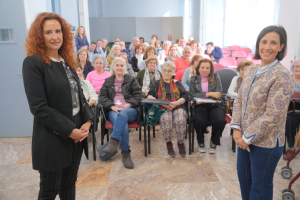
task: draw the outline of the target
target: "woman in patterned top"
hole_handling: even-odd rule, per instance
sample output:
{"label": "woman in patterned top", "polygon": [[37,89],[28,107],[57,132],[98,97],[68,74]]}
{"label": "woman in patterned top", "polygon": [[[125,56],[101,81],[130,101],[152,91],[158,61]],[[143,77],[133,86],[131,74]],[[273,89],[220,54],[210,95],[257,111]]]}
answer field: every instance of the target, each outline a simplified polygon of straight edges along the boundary
{"label": "woman in patterned top", "polygon": [[256,43],[256,51],[254,59],[261,59],[261,64],[252,65],[248,67],[245,73],[242,84],[235,99],[231,124],[231,128],[233,128],[233,138],[238,146],[237,171],[241,189],[242,199],[269,200],[273,200],[273,180],[275,169],[282,153],[285,140],[285,127],[287,111],[293,90],[292,79],[289,72],[280,62],[286,55],[287,43],[287,37],[285,29],[280,26],[268,26],[262,30],[258,36]]}
{"label": "woman in patterned top", "polygon": [[[294,147],[295,143],[295,139],[297,127],[299,127],[300,121],[298,117],[296,116],[295,112],[291,112],[287,114],[286,125],[285,134],[287,138],[288,144],[288,148],[286,152],[283,156],[284,161],[285,160],[289,160],[294,153],[295,153],[295,149]],[[293,81],[292,80],[294,91],[296,92],[300,92],[300,58],[298,58],[292,63],[291,68],[292,75]],[[289,110],[293,110],[295,109],[293,103],[290,103]],[[296,109],[296,110],[300,110],[299,105],[295,103]]]}

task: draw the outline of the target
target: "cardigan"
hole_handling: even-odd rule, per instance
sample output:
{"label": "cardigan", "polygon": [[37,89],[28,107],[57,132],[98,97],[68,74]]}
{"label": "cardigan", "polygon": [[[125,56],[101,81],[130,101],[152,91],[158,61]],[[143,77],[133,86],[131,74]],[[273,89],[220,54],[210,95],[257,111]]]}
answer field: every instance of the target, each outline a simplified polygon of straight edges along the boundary
{"label": "cardigan", "polygon": [[[143,82],[145,73],[145,69],[141,70],[140,70],[137,75],[136,79],[139,84],[141,87],[142,89],[143,85]],[[160,71],[158,71],[160,75],[161,78],[162,76],[162,75]],[[150,87],[151,85],[152,83],[150,78],[150,80]]]}
{"label": "cardigan", "polygon": [[84,78],[86,78],[91,71],[94,71],[94,67],[92,65],[90,61],[87,61],[85,66],[83,70]]}
{"label": "cardigan", "polygon": [[240,76],[234,76],[232,80],[227,93],[227,96],[231,97],[235,97],[237,96],[237,92],[236,94],[235,90],[237,86],[237,81],[239,77]]}
{"label": "cardigan", "polygon": [[87,44],[87,48],[86,49],[90,48],[89,47],[89,43],[87,39],[87,37],[81,38],[78,34],[75,38],[76,47],[77,49],[77,53],[81,48],[82,46],[86,46]]}
{"label": "cardigan", "polygon": [[266,148],[275,148],[279,141],[279,146],[283,146],[285,142],[285,127],[288,108],[291,96],[294,91],[292,83],[292,78],[289,72],[282,64],[275,60],[273,63],[261,68],[259,64],[254,64],[248,67],[245,73],[242,84],[235,99],[231,124],[231,128],[235,128],[241,130],[243,134],[243,138],[246,143]]}
{"label": "cardigan", "polygon": [[[140,70],[138,66],[138,58],[137,60],[136,56],[134,56],[131,58],[131,62],[132,68],[134,71],[135,72],[139,72]],[[147,58],[143,57],[143,61],[144,60]]]}

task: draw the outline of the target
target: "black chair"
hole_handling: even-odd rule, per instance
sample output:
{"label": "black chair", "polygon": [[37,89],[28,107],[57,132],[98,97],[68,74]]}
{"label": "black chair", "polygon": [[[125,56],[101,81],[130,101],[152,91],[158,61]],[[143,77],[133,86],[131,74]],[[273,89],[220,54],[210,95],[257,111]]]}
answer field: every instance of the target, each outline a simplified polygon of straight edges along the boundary
{"label": "black chair", "polygon": [[125,42],[125,47],[128,51],[129,49],[129,45],[130,47],[131,42]]}
{"label": "black chair", "polygon": [[[192,123],[191,118],[192,120],[191,113],[191,105],[190,101],[187,102],[188,106],[188,117],[187,122],[188,128],[186,128],[186,137],[184,138],[187,138],[187,132],[189,132],[189,154],[190,156],[192,151],[191,146],[191,129]],[[146,124],[146,117],[147,119],[146,113],[145,106],[142,102],[143,106],[141,107],[143,107],[144,131],[145,132],[147,127],[148,133],[148,154],[151,154],[151,143],[150,130],[150,126]],[[156,123],[153,127],[153,138],[155,138],[155,126],[159,125],[159,123]],[[195,140],[193,139],[192,139],[193,141]]]}
{"label": "black chair", "polygon": [[218,74],[221,80],[221,82],[223,90],[223,95],[227,95],[228,90],[230,85],[233,78],[233,77],[238,76],[237,72],[230,69],[220,69],[214,73]]}
{"label": "black chair", "polygon": [[114,44],[114,42],[110,42],[106,45],[110,47],[110,50]]}

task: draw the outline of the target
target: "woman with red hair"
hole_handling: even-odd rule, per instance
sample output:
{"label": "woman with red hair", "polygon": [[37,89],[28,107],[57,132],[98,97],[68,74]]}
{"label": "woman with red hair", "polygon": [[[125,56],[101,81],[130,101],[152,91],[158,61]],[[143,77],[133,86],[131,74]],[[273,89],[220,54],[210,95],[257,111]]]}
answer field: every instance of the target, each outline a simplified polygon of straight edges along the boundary
{"label": "woman with red hair", "polygon": [[80,81],[76,73],[76,63],[73,57],[74,52],[73,43],[73,37],[71,31],[71,25],[58,15],[54,13],[48,13],[44,12],[39,14],[31,26],[26,38],[25,47],[27,55],[23,63],[23,77],[25,90],[31,112],[34,116],[34,120],[32,142],[32,159],[33,169],[38,170],[40,174],[40,188],[38,199],[55,199],[58,193],[61,199],[75,199],[75,184],[83,149],[88,158],[87,136],[92,122],[92,115],[88,107],[82,91],[80,88]]}

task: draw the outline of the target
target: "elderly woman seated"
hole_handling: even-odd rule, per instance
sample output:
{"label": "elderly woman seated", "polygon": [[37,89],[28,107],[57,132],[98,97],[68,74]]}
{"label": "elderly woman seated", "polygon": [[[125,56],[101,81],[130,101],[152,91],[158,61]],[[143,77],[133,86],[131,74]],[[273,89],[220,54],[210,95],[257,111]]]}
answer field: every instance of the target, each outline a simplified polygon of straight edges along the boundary
{"label": "elderly woman seated", "polygon": [[111,49],[110,52],[107,57],[108,65],[108,67],[109,69],[112,62],[114,59],[114,58],[118,57],[121,51],[121,49],[120,45],[118,45],[114,44]]}
{"label": "elderly woman seated", "polygon": [[86,78],[92,85],[95,91],[98,93],[102,87],[105,80],[107,78],[111,76],[109,72],[103,69],[107,67],[108,63],[105,56],[101,54],[95,54],[93,57],[92,65],[94,66],[95,70],[89,73],[87,77]]}
{"label": "elderly woman seated", "polygon": [[[300,124],[300,119],[296,116],[295,112],[291,112],[287,114],[286,125],[285,134],[287,138],[288,144],[288,146],[287,150],[283,156],[284,161],[285,160],[289,160],[291,157],[295,152],[295,138],[297,131],[296,131]],[[291,67],[292,77],[293,81],[292,82],[294,90],[294,92],[300,92],[300,58],[298,58],[292,63]],[[290,103],[289,110],[293,110],[295,109],[293,103]],[[297,104],[295,104],[296,108],[296,110],[300,110],[300,106]]]}
{"label": "elderly woman seated", "polygon": [[142,89],[143,97],[146,98],[148,94],[149,89],[153,82],[154,82],[161,79],[162,75],[161,72],[156,69],[156,68],[158,61],[157,57],[154,55],[150,56],[149,56],[145,62],[147,67],[144,69],[140,71],[139,71],[136,78],[138,82]]}
{"label": "elderly woman seated", "polygon": [[181,57],[181,53],[178,54],[178,49],[176,45],[173,45],[170,47],[169,54],[170,55],[165,58],[165,61],[172,61],[172,62],[177,58]]}
{"label": "elderly woman seated", "polygon": [[239,89],[242,83],[244,76],[245,72],[247,68],[248,67],[254,63],[248,60],[244,60],[240,62],[237,67],[237,71],[239,72],[239,76],[235,76],[232,80],[228,90],[227,96],[232,98],[234,99],[237,95]]}
{"label": "elderly woman seated", "polygon": [[99,99],[105,111],[105,115],[110,121],[114,126],[109,143],[102,151],[107,154],[111,154],[117,150],[118,145],[121,150],[122,160],[125,167],[130,169],[135,168],[131,158],[130,153],[131,152],[129,144],[129,131],[128,122],[132,122],[137,121],[138,125],[142,125],[141,114],[141,106],[142,94],[141,89],[138,83],[135,78],[127,74],[126,63],[124,59],[120,57],[117,57],[113,60],[110,71],[112,76],[106,79],[101,90],[99,95]]}
{"label": "elderly woman seated", "polygon": [[135,54],[131,59],[131,64],[134,71],[134,72],[138,72],[140,71],[141,63],[144,59],[143,60],[144,56],[144,46],[141,44],[136,44],[135,47]]}
{"label": "elderly woman seated", "polygon": [[[193,122],[193,124],[196,130],[199,148],[199,151],[203,153],[206,152],[204,134],[206,132],[206,128],[210,125],[212,126],[212,131],[211,136],[209,153],[216,153],[216,146],[220,144],[220,137],[226,124],[225,117],[225,113],[224,108],[216,104],[204,103],[197,102],[196,104]],[[190,94],[192,101],[195,98],[211,98],[219,100],[221,97],[222,88],[221,81],[218,75],[214,73],[214,69],[212,61],[206,58],[201,60],[196,68],[196,75],[191,77],[189,89]]]}
{"label": "elderly woman seated", "polygon": [[198,65],[201,59],[202,59],[204,58],[199,55],[195,55],[192,59],[191,63],[191,67],[187,68],[184,72],[183,76],[182,77],[182,84],[186,90],[187,91],[189,91],[190,80],[192,76],[196,74],[196,68]]}
{"label": "elderly woman seated", "polygon": [[165,59],[168,55],[169,57],[169,52],[171,44],[171,42],[167,40],[163,42],[163,48],[160,52],[159,50],[158,56],[158,60],[160,64],[163,64],[165,61]]}
{"label": "elderly woman seated", "polygon": [[160,129],[164,136],[166,143],[167,151],[170,157],[175,158],[175,153],[171,139],[172,133],[174,128],[177,135],[177,144],[179,149],[179,153],[183,158],[186,154],[184,143],[184,139],[186,130],[187,110],[187,104],[184,103],[189,100],[189,95],[180,82],[176,81],[171,78],[174,73],[175,67],[173,63],[167,60],[162,66],[162,79],[156,81],[152,84],[147,98],[151,99],[168,100],[172,102],[167,105],[163,106],[165,110],[160,119]]}
{"label": "elderly woman seated", "polygon": [[119,57],[121,57],[125,60],[126,64],[126,66],[128,74],[134,77],[135,77],[135,74],[132,68],[132,65],[128,63],[128,59],[126,58],[128,58],[127,53],[123,52],[119,54]]}
{"label": "elderly woman seated", "polygon": [[[149,46],[149,47],[145,49],[144,58],[142,59],[144,59],[141,63],[140,70],[142,70],[146,68],[145,60],[149,57],[155,55],[157,55],[157,52],[155,47]],[[161,67],[158,61],[157,64],[156,69],[161,72]]]}
{"label": "elderly woman seated", "polygon": [[76,72],[80,80],[82,91],[83,89],[83,93],[89,105],[90,106],[91,106],[95,105],[98,98],[98,96],[95,91],[92,85],[88,80],[84,80],[83,76],[83,72],[81,66],[78,66]]}
{"label": "elderly woman seated", "polygon": [[88,51],[85,49],[80,49],[77,53],[76,59],[77,65],[78,66],[80,66],[83,70],[83,78],[86,78],[89,72],[93,71],[94,69],[94,68],[91,64]]}
{"label": "elderly woman seated", "polygon": [[207,58],[210,59],[210,57],[208,55],[204,54],[205,50],[203,46],[199,46],[198,48],[197,46],[197,53],[195,54],[202,56],[203,58]]}

